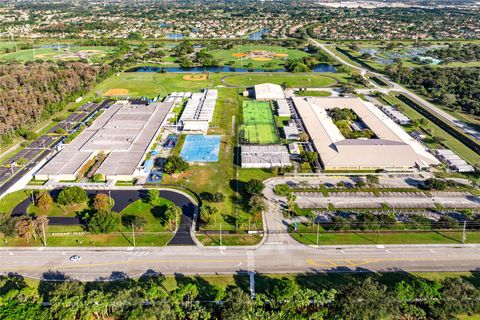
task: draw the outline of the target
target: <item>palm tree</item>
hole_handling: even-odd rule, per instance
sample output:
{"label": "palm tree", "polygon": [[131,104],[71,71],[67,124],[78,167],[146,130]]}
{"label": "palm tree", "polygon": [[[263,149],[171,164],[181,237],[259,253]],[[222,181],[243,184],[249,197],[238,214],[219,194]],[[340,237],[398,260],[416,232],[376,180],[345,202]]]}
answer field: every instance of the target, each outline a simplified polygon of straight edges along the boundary
{"label": "palm tree", "polygon": [[287,195],[287,202],[289,213],[290,216],[291,212],[294,212],[295,203],[297,199],[297,196],[293,193],[291,193]]}
{"label": "palm tree", "polygon": [[[182,213],[182,209],[179,207],[173,204],[170,204],[165,212],[165,216],[169,224],[169,229],[173,231],[174,230],[176,230],[176,226],[178,218]],[[175,228],[173,230],[172,227],[172,222],[176,223],[175,224]]]}

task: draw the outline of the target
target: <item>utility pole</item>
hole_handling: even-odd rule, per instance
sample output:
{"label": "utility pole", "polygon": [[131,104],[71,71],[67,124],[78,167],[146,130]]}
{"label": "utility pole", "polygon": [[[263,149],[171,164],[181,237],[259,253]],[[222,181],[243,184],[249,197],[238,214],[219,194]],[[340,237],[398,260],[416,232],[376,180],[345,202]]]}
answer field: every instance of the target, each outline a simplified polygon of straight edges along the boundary
{"label": "utility pole", "polygon": [[318,247],[319,243],[319,223],[317,223],[317,231],[316,244]]}
{"label": "utility pole", "polygon": [[135,248],[136,244],[135,237],[134,225],[132,222],[132,233],[133,245]]}
{"label": "utility pole", "polygon": [[42,230],[44,242],[43,240],[44,243],[44,246],[47,246],[46,238],[45,229],[44,223],[42,223]]}
{"label": "utility pole", "polygon": [[222,245],[222,225],[220,222],[220,234],[219,232],[220,240],[220,245]]}
{"label": "utility pole", "polygon": [[463,228],[462,237],[462,244],[466,242],[467,238],[466,231],[466,226],[467,222],[468,221],[464,220]]}

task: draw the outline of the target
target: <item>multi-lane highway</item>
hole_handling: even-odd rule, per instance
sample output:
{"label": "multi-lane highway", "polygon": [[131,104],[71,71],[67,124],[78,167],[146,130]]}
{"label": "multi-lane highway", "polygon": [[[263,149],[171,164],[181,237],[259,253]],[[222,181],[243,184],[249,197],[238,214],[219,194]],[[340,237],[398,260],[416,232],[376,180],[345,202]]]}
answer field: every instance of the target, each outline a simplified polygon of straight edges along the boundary
{"label": "multi-lane highway", "polygon": [[[0,274],[16,273],[29,277],[39,278],[48,277],[50,272],[60,272],[59,279],[65,276],[86,281],[109,277],[113,273],[121,272],[130,277],[140,276],[148,270],[153,270],[166,274],[233,274],[241,272],[279,273],[320,272],[328,271],[333,272],[400,271],[412,272],[417,271],[470,271],[480,269],[480,246],[408,246],[332,247],[312,248],[301,245],[266,244],[256,248],[200,248],[195,246],[154,248],[150,247],[136,248],[56,248],[0,249]],[[81,260],[77,262],[70,261],[69,257],[75,254],[80,256]]]}

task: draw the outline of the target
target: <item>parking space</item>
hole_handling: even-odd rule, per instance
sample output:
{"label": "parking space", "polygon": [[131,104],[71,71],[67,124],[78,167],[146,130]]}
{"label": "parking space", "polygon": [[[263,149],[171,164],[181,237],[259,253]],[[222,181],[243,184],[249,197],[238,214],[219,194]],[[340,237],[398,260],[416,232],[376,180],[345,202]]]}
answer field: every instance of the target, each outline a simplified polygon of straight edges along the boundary
{"label": "parking space", "polygon": [[425,198],[427,197],[424,193],[420,192],[381,192],[379,193],[380,197],[386,197],[405,198]]}
{"label": "parking space", "polygon": [[55,135],[57,136],[51,135],[43,135],[34,141],[29,145],[26,147],[29,149],[43,149],[48,148],[61,138],[61,136]]}

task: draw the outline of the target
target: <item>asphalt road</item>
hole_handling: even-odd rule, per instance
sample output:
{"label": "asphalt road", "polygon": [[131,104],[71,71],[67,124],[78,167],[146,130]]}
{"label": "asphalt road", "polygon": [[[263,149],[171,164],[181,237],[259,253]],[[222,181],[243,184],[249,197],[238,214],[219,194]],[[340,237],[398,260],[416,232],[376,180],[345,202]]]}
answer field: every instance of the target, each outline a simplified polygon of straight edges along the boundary
{"label": "asphalt road", "polygon": [[[46,248],[14,249],[4,248],[0,249],[0,274],[15,273],[34,278],[52,278],[56,279],[71,278],[87,281],[103,279],[114,279],[120,275],[131,277],[137,277],[150,270],[166,274],[232,274],[250,271],[262,273],[334,272],[401,271],[409,272],[432,271],[471,271],[480,269],[480,246],[431,246],[417,247],[413,246],[361,247],[326,247],[318,249],[297,245],[264,245],[257,249],[237,248],[200,248],[191,246],[154,248],[150,247],[140,248]],[[69,257],[74,254],[81,255],[80,262],[70,262]]]}

